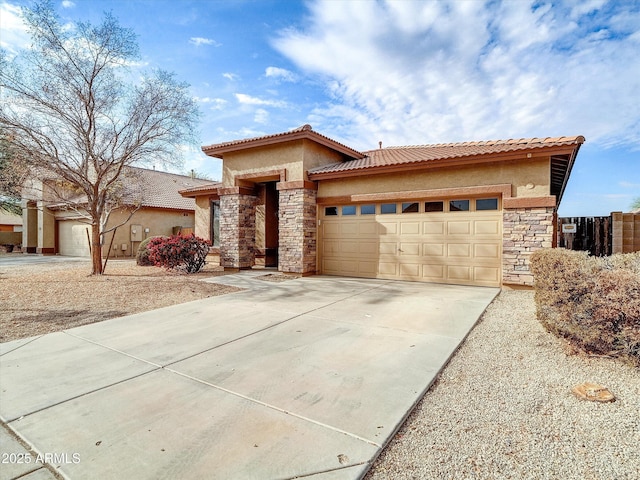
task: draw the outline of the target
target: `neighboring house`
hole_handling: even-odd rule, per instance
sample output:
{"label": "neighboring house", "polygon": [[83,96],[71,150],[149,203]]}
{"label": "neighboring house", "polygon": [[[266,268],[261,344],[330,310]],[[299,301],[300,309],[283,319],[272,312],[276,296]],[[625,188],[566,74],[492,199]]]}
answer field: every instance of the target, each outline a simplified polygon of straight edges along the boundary
{"label": "neighboring house", "polygon": [[317,133],[308,124],[293,131],[202,147],[206,154],[223,160],[223,183],[182,190],[182,195],[196,200],[196,234],[211,239],[219,249],[221,265],[228,269],[250,268],[259,260],[285,273],[323,274],[472,285],[498,286],[503,284],[532,285],[533,278],[528,266],[531,251],[554,246],[555,216],[583,137],[540,138],[381,148],[362,153]]}
{"label": "neighboring house", "polygon": [[[113,257],[128,257],[135,256],[139,243],[147,237],[159,235],[170,235],[179,231],[186,232],[193,231],[195,200],[181,196],[178,192],[183,189],[211,183],[210,181],[197,179],[186,176],[139,168],[130,168],[137,198],[134,199],[129,188],[130,202],[124,200],[125,207],[114,210],[109,219],[107,229],[126,220],[134,207],[126,206],[128,202],[141,206],[124,225],[118,227],[112,242],[113,232],[106,233],[104,240],[103,255]],[[22,246],[23,252],[30,253],[56,254],[72,256],[90,256],[90,247],[91,227],[82,211],[67,205],[51,194],[54,180],[40,180],[33,182],[23,200],[23,231]]]}
{"label": "neighboring house", "polygon": [[20,245],[22,240],[22,217],[0,209],[0,245],[12,245],[10,246]]}

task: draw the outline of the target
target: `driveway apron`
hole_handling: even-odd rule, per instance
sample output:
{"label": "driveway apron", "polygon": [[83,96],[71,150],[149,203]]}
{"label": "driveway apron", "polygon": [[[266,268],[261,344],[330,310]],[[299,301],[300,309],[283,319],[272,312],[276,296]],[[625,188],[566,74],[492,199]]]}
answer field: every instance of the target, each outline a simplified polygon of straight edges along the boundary
{"label": "driveway apron", "polygon": [[[248,271],[209,280],[244,287],[245,291],[141,313],[38,337],[0,344],[0,416],[8,429],[0,432],[0,450],[12,463],[0,467],[0,480],[18,478],[54,478],[44,464],[70,479],[287,479],[342,480],[363,478],[372,463],[437,376],[499,290],[495,288],[457,286],[320,276],[269,283],[260,278],[265,272]],[[14,433],[32,448],[29,452],[12,437]]]}

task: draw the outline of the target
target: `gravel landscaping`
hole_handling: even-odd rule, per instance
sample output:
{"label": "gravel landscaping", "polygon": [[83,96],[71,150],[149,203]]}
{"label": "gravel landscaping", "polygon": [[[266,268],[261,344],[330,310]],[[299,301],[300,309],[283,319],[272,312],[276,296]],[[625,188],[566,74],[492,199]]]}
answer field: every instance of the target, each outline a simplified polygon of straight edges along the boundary
{"label": "gravel landscaping", "polygon": [[188,275],[176,273],[156,267],[138,267],[134,260],[110,260],[103,276],[90,276],[91,266],[89,261],[77,261],[66,263],[50,263],[35,265],[4,266],[0,262],[0,296],[2,303],[0,314],[0,343],[27,337],[44,334],[94,322],[237,291],[238,288],[198,280],[224,274],[220,267],[207,264],[202,272]]}
{"label": "gravel landscaping", "polygon": [[[506,290],[491,304],[478,324],[370,470],[365,480],[392,479],[618,479],[638,479],[640,470],[640,370],[615,360],[578,354],[563,341],[546,332],[536,319],[533,292]],[[588,380],[607,387],[617,398],[614,403],[597,403],[578,399],[571,392],[572,387]]]}

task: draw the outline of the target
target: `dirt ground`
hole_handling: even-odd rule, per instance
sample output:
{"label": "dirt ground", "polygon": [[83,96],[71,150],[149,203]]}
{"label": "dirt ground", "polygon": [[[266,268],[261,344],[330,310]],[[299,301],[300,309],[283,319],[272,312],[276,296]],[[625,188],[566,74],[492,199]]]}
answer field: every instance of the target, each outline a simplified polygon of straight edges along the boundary
{"label": "dirt ground", "polygon": [[136,265],[134,260],[109,260],[104,276],[90,276],[90,262],[56,263],[0,267],[0,343],[61,330],[112,318],[233,292],[240,289],[199,280],[225,274],[220,266],[206,264],[202,272],[189,275],[172,272],[156,267],[141,267]]}

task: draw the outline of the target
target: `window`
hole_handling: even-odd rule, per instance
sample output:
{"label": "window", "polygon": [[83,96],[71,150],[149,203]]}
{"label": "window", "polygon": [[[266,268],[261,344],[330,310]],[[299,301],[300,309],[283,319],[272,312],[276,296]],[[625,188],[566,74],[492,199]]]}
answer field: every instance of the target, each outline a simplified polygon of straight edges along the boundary
{"label": "window", "polygon": [[376,207],[373,203],[369,205],[361,205],[360,210],[361,215],[371,215],[376,213]]}
{"label": "window", "polygon": [[477,211],[488,210],[498,210],[498,199],[496,198],[490,198],[488,199],[477,199],[476,202],[476,209]]}
{"label": "window", "polygon": [[348,206],[342,206],[342,214],[343,216],[352,215],[356,215],[356,207],[355,205],[352,205]]}
{"label": "window", "polygon": [[394,202],[393,204],[381,204],[381,213],[384,214],[395,214],[397,206]]}
{"label": "window", "polygon": [[337,216],[338,214],[338,208],[336,207],[325,207],[325,216]]}
{"label": "window", "polygon": [[220,247],[220,229],[219,225],[220,219],[220,206],[219,201],[212,201],[210,205],[210,235],[211,245],[214,247]]}
{"label": "window", "polygon": [[469,205],[470,201],[468,200],[451,200],[449,203],[449,210],[450,212],[459,211],[469,211]]}
{"label": "window", "polygon": [[402,206],[402,213],[415,213],[419,212],[419,203],[417,202],[411,202],[407,203],[403,203]]}
{"label": "window", "polygon": [[425,202],[425,212],[443,212],[444,210],[444,202],[440,201],[428,201],[430,202]]}

